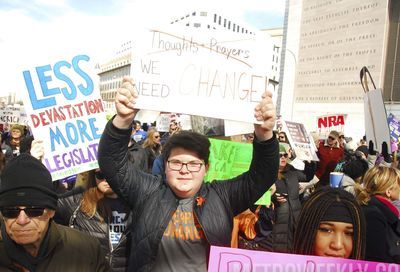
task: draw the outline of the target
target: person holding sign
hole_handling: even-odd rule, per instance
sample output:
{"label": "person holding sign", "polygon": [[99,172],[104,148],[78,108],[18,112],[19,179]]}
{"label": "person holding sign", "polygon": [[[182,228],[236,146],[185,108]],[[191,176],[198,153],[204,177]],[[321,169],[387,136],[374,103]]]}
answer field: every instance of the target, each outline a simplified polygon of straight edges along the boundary
{"label": "person holding sign", "polygon": [[360,207],[353,195],[348,192],[338,188],[328,188],[319,189],[312,194],[303,205],[297,224],[294,237],[294,253],[297,254],[330,257],[351,258],[349,259],[364,260],[366,242],[365,239],[365,220]]}
{"label": "person holding sign", "polygon": [[259,124],[254,125],[255,133],[252,162],[248,171],[232,179],[204,184],[203,180],[209,166],[210,143],[206,136],[193,132],[184,131],[172,136],[165,145],[163,152],[166,180],[159,176],[148,175],[128,163],[126,153],[131,130],[130,125],[136,114],[135,104],[138,94],[133,80],[125,78],[116,96],[117,115],[107,124],[100,141],[98,159],[101,170],[112,188],[130,207],[135,220],[132,232],[132,245],[128,265],[128,271],[206,271],[209,245],[230,246],[233,217],[253,205],[276,180],[279,162],[279,153],[278,142],[273,132],[276,118],[275,108],[272,101],[272,93],[266,91],[255,109],[255,119]]}

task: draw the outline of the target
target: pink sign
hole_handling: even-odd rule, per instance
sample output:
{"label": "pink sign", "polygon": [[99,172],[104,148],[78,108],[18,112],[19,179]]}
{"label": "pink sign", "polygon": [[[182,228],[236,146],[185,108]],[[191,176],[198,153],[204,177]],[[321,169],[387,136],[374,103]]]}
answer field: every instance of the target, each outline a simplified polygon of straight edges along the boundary
{"label": "pink sign", "polygon": [[362,261],[347,259],[288,254],[275,253],[260,251],[237,249],[211,246],[210,258],[208,271],[241,272],[388,272],[395,271],[400,272],[400,265],[374,262]]}

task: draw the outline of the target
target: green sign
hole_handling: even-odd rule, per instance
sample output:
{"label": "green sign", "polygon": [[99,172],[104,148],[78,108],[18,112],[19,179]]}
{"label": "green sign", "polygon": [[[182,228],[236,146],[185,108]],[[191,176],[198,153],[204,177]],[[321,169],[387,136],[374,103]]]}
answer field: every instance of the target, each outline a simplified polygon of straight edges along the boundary
{"label": "green sign", "polygon": [[[213,180],[224,180],[236,177],[249,169],[252,157],[252,144],[228,141],[213,139],[209,139],[211,143],[209,162],[209,169],[205,177],[205,181],[209,182]],[[270,191],[268,191],[255,203],[258,205],[269,205],[271,196]]]}

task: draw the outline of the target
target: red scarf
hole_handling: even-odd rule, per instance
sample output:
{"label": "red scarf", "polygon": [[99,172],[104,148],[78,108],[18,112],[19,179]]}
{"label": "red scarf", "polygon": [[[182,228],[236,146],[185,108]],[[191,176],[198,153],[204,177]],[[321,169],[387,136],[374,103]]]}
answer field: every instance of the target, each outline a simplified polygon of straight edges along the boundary
{"label": "red scarf", "polygon": [[383,196],[375,195],[376,198],[382,203],[386,206],[398,217],[399,217],[400,213],[396,206],[393,205],[391,201],[384,197]]}

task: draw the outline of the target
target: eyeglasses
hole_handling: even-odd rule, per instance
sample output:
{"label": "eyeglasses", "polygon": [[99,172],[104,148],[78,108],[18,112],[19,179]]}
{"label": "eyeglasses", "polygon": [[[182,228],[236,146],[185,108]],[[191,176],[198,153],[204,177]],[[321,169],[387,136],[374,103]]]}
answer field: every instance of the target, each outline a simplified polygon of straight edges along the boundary
{"label": "eyeglasses", "polygon": [[185,165],[188,171],[193,172],[199,172],[204,163],[200,162],[195,162],[195,161],[184,163],[180,161],[176,160],[171,160],[167,161],[169,168],[174,171],[181,171],[181,170],[183,167]]}
{"label": "eyeglasses", "polygon": [[28,217],[38,217],[43,215],[45,208],[43,207],[27,207],[22,209],[17,207],[8,207],[4,208],[1,208],[1,212],[4,218],[17,218],[22,210],[23,210]]}
{"label": "eyeglasses", "polygon": [[96,179],[101,180],[105,179],[105,175],[100,171],[96,172],[95,171],[95,175]]}
{"label": "eyeglasses", "polygon": [[288,158],[288,153],[281,153],[279,154],[280,158],[283,157]]}

